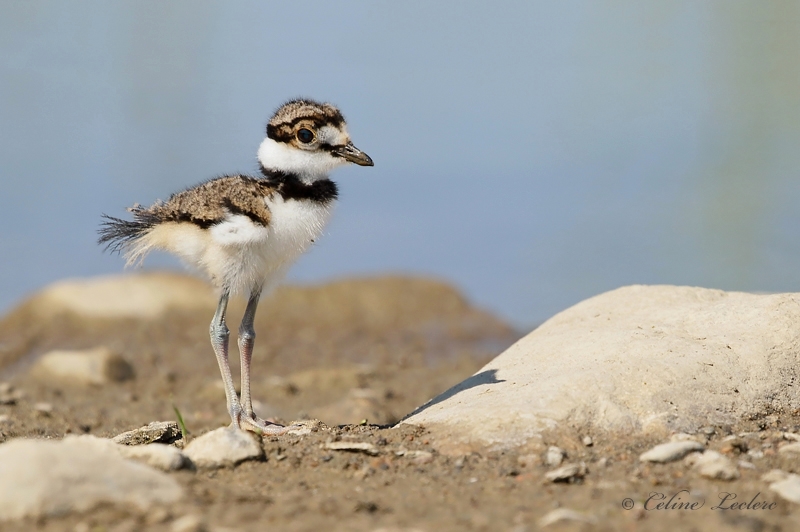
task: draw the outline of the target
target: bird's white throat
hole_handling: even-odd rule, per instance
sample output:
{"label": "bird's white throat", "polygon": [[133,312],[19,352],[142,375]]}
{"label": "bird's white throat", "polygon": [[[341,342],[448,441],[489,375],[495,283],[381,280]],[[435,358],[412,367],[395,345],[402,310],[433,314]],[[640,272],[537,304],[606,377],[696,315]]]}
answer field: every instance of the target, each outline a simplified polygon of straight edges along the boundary
{"label": "bird's white throat", "polygon": [[303,181],[309,183],[326,178],[332,170],[347,163],[345,159],[334,156],[326,151],[308,151],[294,147],[282,142],[278,142],[266,137],[258,149],[258,160],[267,170],[275,170],[287,173],[296,174]]}

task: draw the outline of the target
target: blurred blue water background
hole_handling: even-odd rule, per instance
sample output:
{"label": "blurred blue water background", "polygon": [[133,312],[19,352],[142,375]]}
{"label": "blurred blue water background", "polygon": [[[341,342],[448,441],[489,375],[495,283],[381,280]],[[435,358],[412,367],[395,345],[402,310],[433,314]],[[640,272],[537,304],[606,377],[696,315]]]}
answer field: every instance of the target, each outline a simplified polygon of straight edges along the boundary
{"label": "blurred blue water background", "polygon": [[[328,233],[294,269],[289,280],[307,282],[364,274],[407,273],[437,276],[459,285],[472,300],[525,328],[584,298],[629,283],[669,283],[754,291],[800,291],[800,1],[648,1],[405,2],[117,1],[0,1],[0,313],[36,289],[56,279],[122,271],[122,259],[102,253],[95,240],[101,212],[119,216],[133,202],[147,203],[217,174],[256,171],[255,154],[270,113],[284,100],[301,95],[334,102],[344,110],[354,142],[377,161],[374,169],[348,168],[336,172],[342,199]],[[178,267],[174,260],[162,255],[148,261],[148,267]]]}

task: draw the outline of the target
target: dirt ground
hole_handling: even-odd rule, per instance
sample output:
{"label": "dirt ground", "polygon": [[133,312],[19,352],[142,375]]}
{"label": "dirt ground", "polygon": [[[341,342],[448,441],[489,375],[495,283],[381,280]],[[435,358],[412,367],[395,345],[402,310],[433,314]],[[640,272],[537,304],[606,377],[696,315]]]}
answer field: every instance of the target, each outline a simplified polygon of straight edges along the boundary
{"label": "dirt ground", "polygon": [[[785,432],[800,432],[800,412],[766,415],[731,426],[707,427],[708,447],[753,465],[740,468],[742,478],[729,482],[705,479],[679,461],[669,464],[641,464],[638,455],[663,439],[597,433],[586,427],[563,427],[529,448],[503,451],[477,450],[453,457],[437,453],[435,437],[423,427],[391,426],[411,410],[473,373],[520,335],[496,318],[469,305],[450,287],[433,281],[388,278],[350,281],[317,287],[283,289],[259,311],[253,381],[257,412],[283,421],[317,417],[330,427],[306,436],[264,437],[265,460],[214,471],[192,470],[170,473],[186,488],[183,502],[143,513],[121,507],[104,507],[82,514],[0,524],[2,531],[175,531],[185,516],[197,516],[205,531],[272,530],[435,531],[439,530],[514,531],[540,530],[542,517],[558,507],[580,512],[588,521],[564,521],[545,526],[545,530],[658,531],[688,530],[775,531],[800,530],[796,506],[779,498],[759,477],[774,468],[800,473],[800,460],[775,452]],[[69,312],[42,318],[36,297],[0,320],[0,378],[22,392],[14,404],[0,405],[0,442],[22,437],[59,438],[74,432],[109,437],[157,420],[175,420],[174,407],[183,414],[191,438],[228,423],[218,371],[207,337],[209,309],[169,314],[158,320],[87,319]],[[136,378],[99,387],[37,377],[27,372],[39,355],[55,348],[83,348],[105,345],[122,354],[134,367]],[[547,482],[541,453],[551,444],[567,450],[567,462],[585,462],[589,473],[572,483]],[[734,493],[737,501],[776,502],[770,510],[723,510],[718,508],[723,493]],[[324,449],[328,441],[372,442],[378,449],[378,455]],[[697,510],[655,510],[661,495],[704,504]],[[232,307],[228,324],[238,324],[241,302]],[[746,451],[763,451],[763,458],[751,458]],[[591,434],[590,447],[581,440]]]}

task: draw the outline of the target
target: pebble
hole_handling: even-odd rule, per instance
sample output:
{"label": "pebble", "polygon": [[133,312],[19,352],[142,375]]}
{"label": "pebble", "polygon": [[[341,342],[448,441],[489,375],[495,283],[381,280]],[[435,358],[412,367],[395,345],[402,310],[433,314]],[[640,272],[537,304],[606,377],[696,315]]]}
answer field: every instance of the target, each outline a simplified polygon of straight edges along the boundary
{"label": "pebble", "polygon": [[185,448],[183,452],[197,467],[206,468],[230,467],[246,460],[261,459],[264,455],[263,449],[254,434],[243,430],[227,427],[223,427],[207,433],[190,442]]}
{"label": "pebble", "polygon": [[707,450],[702,453],[691,453],[685,458],[684,462],[699,472],[701,476],[712,479],[721,480],[731,480],[739,478],[740,474],[735,464],[730,459],[715,451]]}
{"label": "pebble", "polygon": [[560,482],[569,481],[582,478],[587,474],[587,469],[584,462],[568,464],[545,474],[545,478],[553,482]]}
{"label": "pebble", "polygon": [[189,514],[175,520],[170,527],[170,532],[204,532],[206,528],[202,520],[199,516],[193,514]]}
{"label": "pebble", "polygon": [[782,432],[782,437],[787,440],[798,441],[800,441],[800,434],[788,432]]}
{"label": "pebble", "polygon": [[170,445],[159,443],[152,444],[131,446],[119,445],[118,450],[123,457],[137,460],[145,463],[148,465],[164,471],[172,471],[182,469],[190,466],[192,461],[177,448]]}
{"label": "pebble", "polygon": [[640,461],[664,463],[674,461],[682,458],[691,452],[700,451],[704,450],[705,446],[698,442],[689,440],[683,441],[676,441],[657,445],[639,456]]}
{"label": "pebble", "polygon": [[72,383],[86,385],[100,385],[128,380],[134,378],[134,371],[132,367],[124,358],[105,347],[97,347],[92,349],[80,350],[59,350],[51,351],[42,356],[31,369],[31,374],[38,377],[49,380],[53,377],[67,379]]}
{"label": "pebble", "polygon": [[727,454],[740,453],[745,453],[749,450],[749,446],[745,440],[740,437],[734,436],[732,437],[728,437],[723,440],[724,445],[720,449],[723,453]]}
{"label": "pebble", "polygon": [[287,428],[285,435],[304,436],[314,432],[330,430],[328,426],[317,419],[312,419],[308,420],[293,421]]}
{"label": "pebble", "polygon": [[33,408],[37,413],[45,416],[49,416],[53,411],[54,407],[51,403],[43,402],[39,402],[34,405]]}
{"label": "pebble", "polygon": [[[323,444],[322,448],[328,450],[358,452],[362,452],[366,454],[374,456],[379,454],[378,448],[374,445],[368,442],[357,442],[340,441],[336,442],[330,442]],[[411,451],[405,451],[403,455],[407,454]]]}
{"label": "pebble", "polygon": [[705,440],[693,434],[681,433],[674,433],[670,438],[670,442],[689,441],[693,441],[704,442]]}
{"label": "pebble", "polygon": [[434,458],[433,453],[428,451],[420,450],[416,450],[412,451],[408,451],[404,456],[411,458],[414,464],[423,465],[432,462]]}
{"label": "pebble", "polygon": [[25,394],[20,390],[15,389],[10,383],[6,382],[0,382],[0,405],[15,405]]}
{"label": "pebble", "polygon": [[800,475],[786,473],[783,479],[772,482],[769,487],[770,490],[775,492],[784,499],[796,503],[800,503]]}
{"label": "pebble", "polygon": [[554,446],[550,446],[547,451],[545,457],[545,462],[548,466],[555,467],[559,466],[563,460],[566,455],[565,451],[558,447]]}
{"label": "pebble", "polygon": [[779,469],[773,469],[761,476],[762,481],[771,483],[783,480],[791,474]]}
{"label": "pebble", "polygon": [[575,521],[590,524],[594,524],[598,521],[592,516],[578,512],[577,511],[565,508],[559,508],[549,512],[538,521],[538,526],[543,528],[555,523],[566,521]]}
{"label": "pebble", "polygon": [[177,422],[170,421],[164,422],[152,422],[145,426],[119,434],[112,439],[115,443],[123,445],[143,445],[153,443],[172,443],[182,437],[180,429]]}
{"label": "pebble", "polygon": [[756,466],[751,462],[744,460],[738,460],[738,465],[740,468],[756,470]]}
{"label": "pebble", "polygon": [[586,435],[588,436],[584,436],[582,440],[583,445],[589,447],[593,445],[593,440],[590,436]]}
{"label": "pebble", "polygon": [[48,440],[16,439],[0,445],[0,521],[27,517],[38,518],[88,511],[102,504],[119,504],[145,511],[153,505],[174,503],[182,497],[182,489],[176,480],[161,472],[144,465],[132,462],[121,457],[111,441],[90,437],[69,437],[59,441]]}
{"label": "pebble", "polygon": [[12,423],[12,420],[10,416],[6,414],[2,414],[1,416],[0,414],[0,425],[4,424],[8,424]]}

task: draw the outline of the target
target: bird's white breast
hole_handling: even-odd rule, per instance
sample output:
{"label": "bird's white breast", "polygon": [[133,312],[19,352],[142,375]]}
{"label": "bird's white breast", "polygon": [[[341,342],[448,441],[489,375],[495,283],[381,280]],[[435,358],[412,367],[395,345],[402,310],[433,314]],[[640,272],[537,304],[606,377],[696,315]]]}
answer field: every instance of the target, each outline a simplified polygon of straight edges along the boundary
{"label": "bird's white breast", "polygon": [[235,291],[245,293],[257,285],[263,284],[267,285],[284,274],[287,268],[319,237],[331,214],[332,202],[324,204],[308,200],[284,199],[277,193],[264,199],[271,214],[269,224],[265,226],[254,222],[247,216],[239,214],[229,214],[225,220],[209,229],[213,244],[207,253],[204,262],[211,275],[222,280]]}

